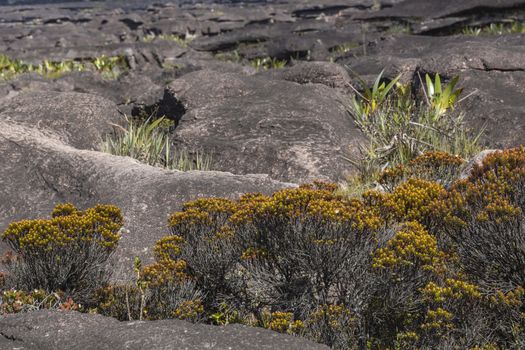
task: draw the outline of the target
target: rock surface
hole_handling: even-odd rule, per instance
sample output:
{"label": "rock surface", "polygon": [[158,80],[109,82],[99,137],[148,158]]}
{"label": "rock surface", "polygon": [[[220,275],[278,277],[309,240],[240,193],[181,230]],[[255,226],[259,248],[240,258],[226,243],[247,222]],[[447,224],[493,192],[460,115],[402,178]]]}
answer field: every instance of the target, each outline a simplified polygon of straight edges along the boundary
{"label": "rock surface", "polygon": [[301,338],[281,334],[264,329],[237,325],[230,325],[221,327],[190,323],[178,320],[144,321],[120,322],[114,319],[97,315],[44,310],[22,313],[0,317],[0,348],[4,350],[108,350],[119,349],[142,350],[178,349],[195,350],[207,349],[226,350],[315,350],[330,349],[326,346],[313,343]]}
{"label": "rock surface", "polygon": [[322,178],[341,181],[349,166],[340,156],[350,144],[363,140],[361,134],[352,124],[343,105],[345,96],[324,85],[316,84],[301,85],[286,81],[269,79],[265,77],[244,76],[232,73],[218,73],[207,69],[187,74],[169,84],[159,108],[166,111],[176,108],[180,102],[185,110],[174,137],[177,144],[190,149],[200,149],[211,155],[219,170],[244,174],[253,172],[269,174],[273,179],[304,182]]}

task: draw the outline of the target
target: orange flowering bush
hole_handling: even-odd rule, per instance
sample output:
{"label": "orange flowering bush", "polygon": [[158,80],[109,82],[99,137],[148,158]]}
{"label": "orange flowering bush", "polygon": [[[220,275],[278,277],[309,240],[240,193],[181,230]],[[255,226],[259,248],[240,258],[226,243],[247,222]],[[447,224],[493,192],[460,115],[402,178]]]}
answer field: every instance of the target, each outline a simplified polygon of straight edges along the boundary
{"label": "orange flowering bush", "polygon": [[7,243],[17,256],[8,265],[10,283],[18,289],[29,290],[42,289],[48,292],[62,291],[74,299],[84,304],[91,302],[94,291],[105,284],[109,275],[104,264],[117,246],[123,221],[120,211],[117,207],[108,205],[98,205],[81,212],[69,204],[55,206],[51,219],[25,220],[18,222],[11,223],[2,235],[3,240]]}

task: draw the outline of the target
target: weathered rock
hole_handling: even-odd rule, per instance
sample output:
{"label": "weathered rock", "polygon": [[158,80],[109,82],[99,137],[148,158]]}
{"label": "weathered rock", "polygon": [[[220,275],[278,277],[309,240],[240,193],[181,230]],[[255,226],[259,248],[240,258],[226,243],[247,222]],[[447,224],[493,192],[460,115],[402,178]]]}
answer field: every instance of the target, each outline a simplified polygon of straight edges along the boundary
{"label": "weathered rock", "polygon": [[285,81],[271,80],[264,77],[249,77],[233,74],[222,74],[207,70],[186,74],[170,84],[160,105],[162,110],[169,111],[171,107],[181,110],[179,104],[183,105],[186,111],[180,120],[174,136],[176,142],[191,150],[202,150],[213,156],[215,165],[220,170],[243,174],[255,172],[268,174],[273,178],[288,181],[300,182],[320,178],[336,180],[343,178],[349,166],[341,157],[348,147],[362,140],[362,136],[349,118],[342,102],[346,97],[329,87],[318,84],[302,85]]}
{"label": "weathered rock", "polygon": [[208,349],[225,350],[257,350],[261,349],[276,350],[329,350],[327,346],[313,343],[301,338],[281,334],[264,329],[240,325],[216,326],[193,324],[179,320],[144,321],[120,322],[112,318],[99,315],[43,310],[16,314],[0,317],[0,348],[7,350],[104,350],[120,349],[141,350],[179,349],[194,350]]}
{"label": "weathered rock", "polygon": [[345,68],[338,64],[327,62],[302,62],[283,70],[281,75],[283,79],[301,84],[322,84],[333,88],[346,89],[352,83],[349,75]]}
{"label": "weathered rock", "polygon": [[30,92],[22,92],[10,99],[5,99],[0,102],[0,121],[5,122],[19,122],[43,130],[50,131],[59,136],[62,141],[74,147],[85,149],[99,149],[103,135],[112,131],[111,123],[117,123],[121,120],[116,105],[112,102],[100,96],[87,94],[69,92],[65,93],[51,91],[47,92]]}
{"label": "weathered rock", "polygon": [[491,149],[489,150],[484,150],[480,152],[469,160],[467,164],[464,167],[461,173],[458,178],[460,180],[464,180],[468,178],[472,173],[475,167],[481,166],[486,157],[494,153],[500,151],[495,149]]}
{"label": "weathered rock", "polygon": [[390,7],[385,8],[380,11],[374,12],[361,16],[361,18],[390,18],[394,17],[403,18],[435,18],[448,17],[460,15],[467,13],[471,14],[480,13],[486,13],[490,10],[495,11],[499,11],[522,8],[525,7],[525,1],[521,0],[465,0],[461,1],[449,0],[430,1],[410,0],[405,0],[397,3]]}
{"label": "weathered rock", "polygon": [[72,202],[80,208],[85,208],[99,203],[114,204],[121,208],[125,219],[125,226],[130,232],[124,235],[114,256],[115,279],[124,278],[131,268],[134,256],[139,256],[147,262],[151,260],[151,249],[156,241],[167,234],[167,217],[180,208],[184,202],[203,197],[223,197],[236,198],[244,192],[270,192],[291,185],[274,181],[263,175],[235,175],[218,172],[182,172],[166,170],[145,165],[127,157],[119,157],[93,151],[76,149],[62,142],[57,131],[20,124],[14,121],[0,120],[0,161],[3,165],[0,170],[0,233],[12,221],[32,218],[47,217],[56,203]]}

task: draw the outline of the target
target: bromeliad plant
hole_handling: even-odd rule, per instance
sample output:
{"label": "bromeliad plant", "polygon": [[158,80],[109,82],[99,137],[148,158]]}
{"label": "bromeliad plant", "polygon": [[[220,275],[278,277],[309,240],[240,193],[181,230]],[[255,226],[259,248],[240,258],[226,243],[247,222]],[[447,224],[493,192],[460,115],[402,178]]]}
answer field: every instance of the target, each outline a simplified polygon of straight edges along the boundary
{"label": "bromeliad plant", "polygon": [[399,76],[388,83],[382,81],[383,72],[381,72],[370,89],[362,79],[358,78],[362,86],[361,91],[353,87],[356,94],[348,108],[348,112],[357,126],[368,139],[368,144],[361,149],[362,157],[358,159],[347,158],[358,170],[361,181],[368,179],[375,180],[378,174],[385,168],[405,164],[427,152],[442,151],[468,158],[479,150],[478,142],[481,134],[473,135],[468,131],[463,122],[463,116],[455,107],[463,100],[459,98],[463,90],[457,87],[459,78],[455,77],[446,85],[442,84],[441,77],[437,74],[433,80],[428,74],[425,76],[426,86],[423,91],[425,97],[424,101],[417,101],[412,95],[411,86],[399,83]]}

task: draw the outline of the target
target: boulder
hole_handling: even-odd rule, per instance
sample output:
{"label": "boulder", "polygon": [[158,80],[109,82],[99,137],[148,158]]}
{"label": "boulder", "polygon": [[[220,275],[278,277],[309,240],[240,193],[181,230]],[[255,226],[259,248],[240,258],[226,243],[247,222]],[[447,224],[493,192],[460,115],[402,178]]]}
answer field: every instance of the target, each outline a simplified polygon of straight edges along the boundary
{"label": "boulder", "polygon": [[329,62],[301,62],[289,68],[283,69],[281,75],[284,80],[295,82],[301,84],[321,84],[329,87],[343,89],[347,89],[351,83],[350,77],[346,69],[342,66],[338,64]]}
{"label": "boulder", "polygon": [[301,338],[278,333],[260,328],[255,328],[241,325],[214,326],[199,324],[193,324],[180,320],[173,319],[169,320],[120,322],[115,319],[99,315],[74,312],[40,310],[27,313],[20,313],[0,317],[0,348],[6,350],[105,350],[122,349],[137,350],[148,349],[152,350],[173,349],[199,350],[204,349],[227,350],[328,350],[329,347],[311,342]]}
{"label": "boulder", "polygon": [[159,108],[170,116],[181,110],[181,103],[184,110],[174,135],[174,141],[180,146],[192,151],[200,150],[212,155],[216,169],[238,174],[265,173],[278,180],[300,182],[316,179],[330,179],[336,181],[344,178],[350,166],[342,158],[342,154],[364,139],[346,113],[344,102],[348,97],[325,85],[315,84],[304,85],[286,81],[270,79],[264,76],[246,76],[230,73],[218,73],[207,69],[187,74],[169,84]]}

